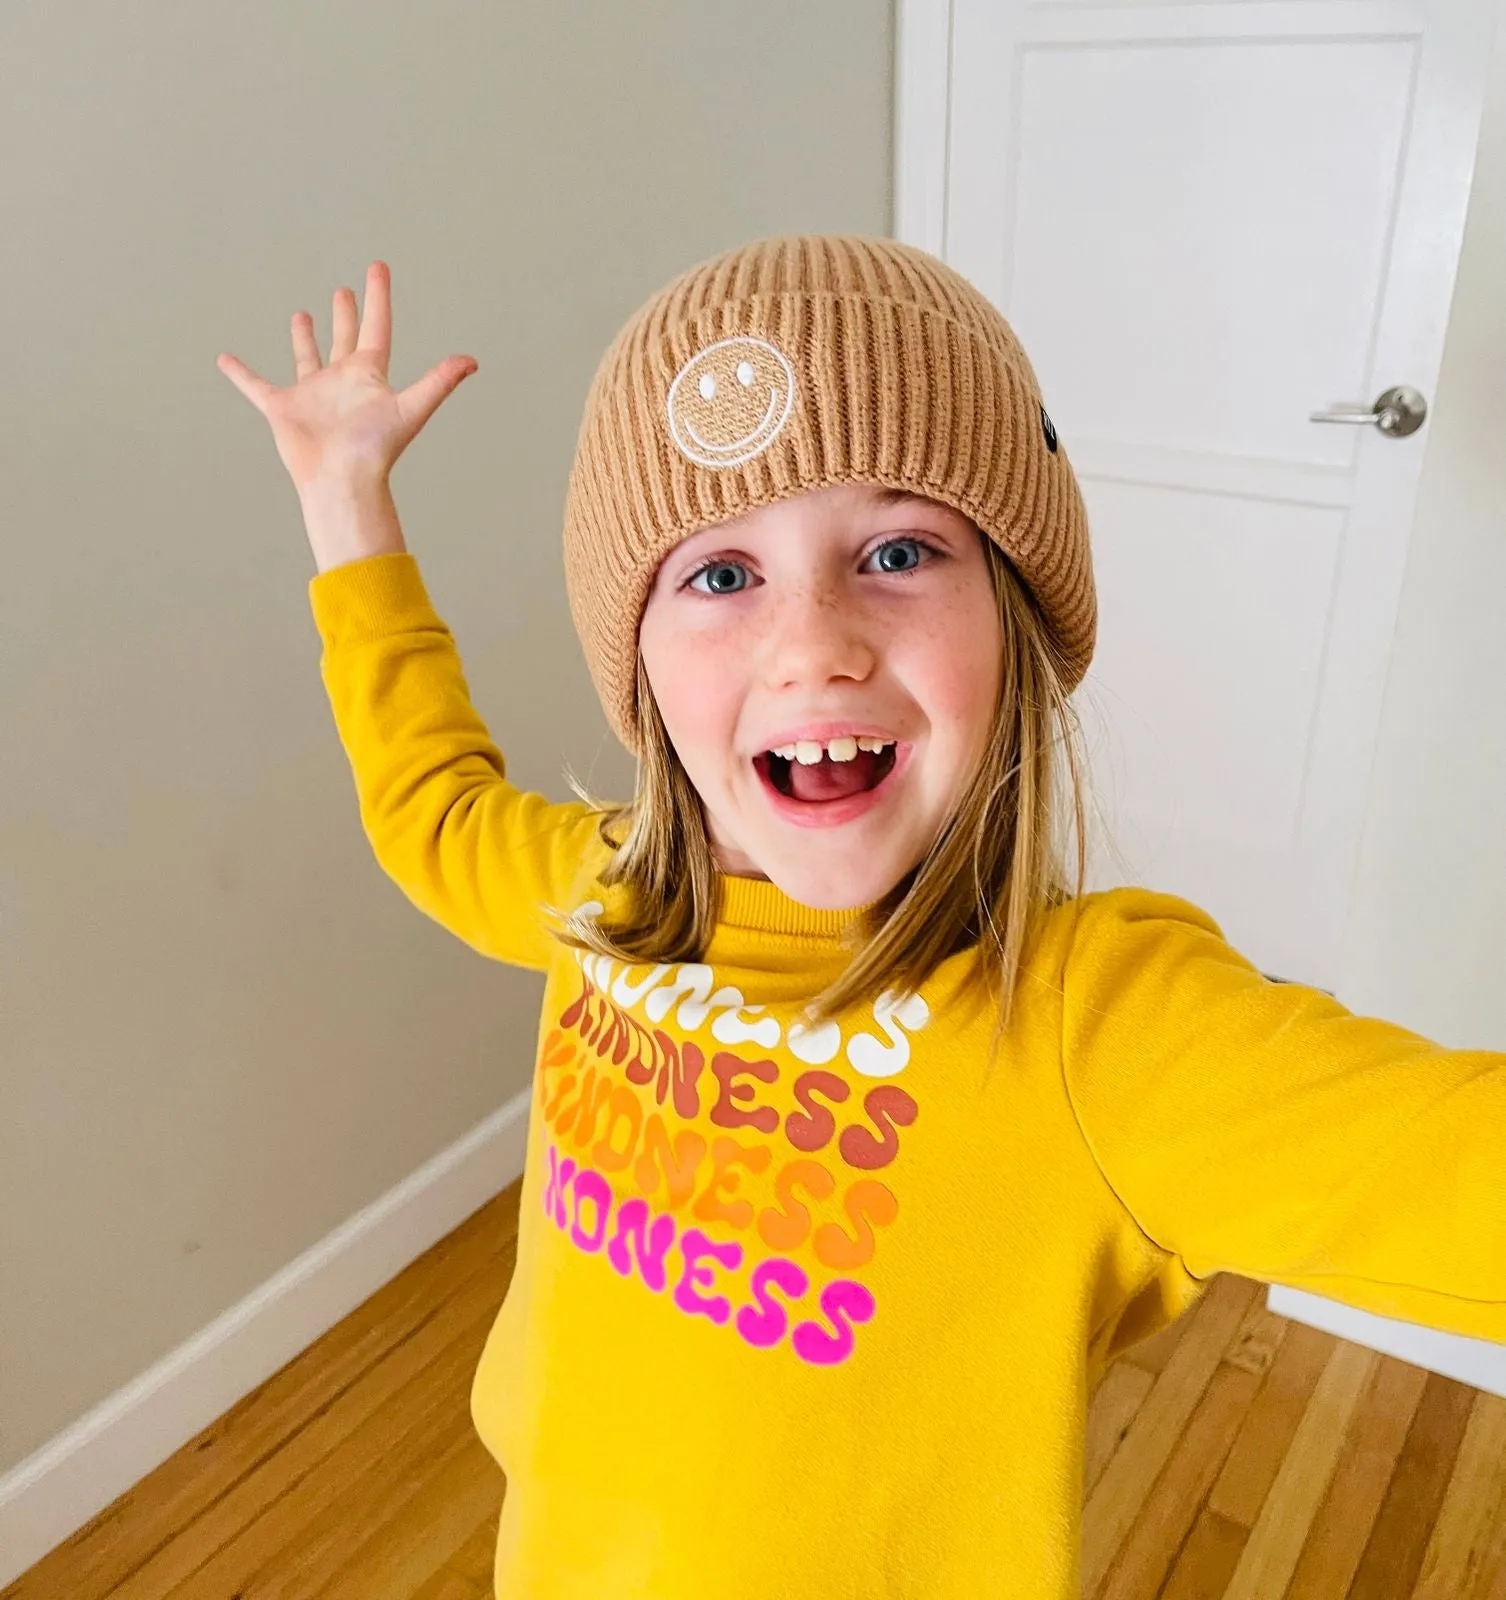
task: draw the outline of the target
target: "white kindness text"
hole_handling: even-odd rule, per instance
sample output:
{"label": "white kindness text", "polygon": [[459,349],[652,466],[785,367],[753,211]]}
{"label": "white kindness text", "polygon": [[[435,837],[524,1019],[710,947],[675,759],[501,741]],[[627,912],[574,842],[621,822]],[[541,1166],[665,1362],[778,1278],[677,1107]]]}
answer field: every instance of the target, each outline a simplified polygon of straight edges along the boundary
{"label": "white kindness text", "polygon": [[[830,1019],[812,1028],[795,1019],[785,1026],[762,1005],[749,1005],[737,986],[718,986],[712,967],[702,963],[656,964],[635,979],[636,966],[618,963],[606,956],[575,950],[576,961],[598,990],[626,1009],[640,1011],[650,1022],[661,1023],[673,1009],[677,1026],[687,1034],[707,1027],[714,1040],[729,1046],[751,1042],[769,1051],[783,1043],[795,1058],[806,1065],[825,1065],[844,1051],[841,1024]],[[886,990],[874,999],[871,1016],[879,1033],[859,1032],[845,1041],[845,1058],[855,1071],[868,1077],[887,1078],[902,1072],[911,1059],[908,1034],[926,1027],[931,1010],[921,995]]]}

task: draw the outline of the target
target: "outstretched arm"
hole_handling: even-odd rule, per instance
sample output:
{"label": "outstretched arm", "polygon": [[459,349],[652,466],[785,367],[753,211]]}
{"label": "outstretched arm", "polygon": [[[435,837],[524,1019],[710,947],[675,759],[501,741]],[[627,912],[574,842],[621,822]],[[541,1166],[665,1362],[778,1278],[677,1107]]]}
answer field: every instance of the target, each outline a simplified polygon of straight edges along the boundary
{"label": "outstretched arm", "polygon": [[390,274],[380,260],[368,267],[365,312],[358,331],[355,295],[344,286],[334,293],[330,361],[322,364],[308,313],[295,312],[291,325],[296,381],[279,389],[227,353],[216,364],[268,421],[278,452],[298,494],[318,572],[309,594],[324,646],[322,673],[357,787],[364,826],[380,863],[420,908],[486,955],[525,966],[545,967],[556,947],[540,921],[539,904],[565,906],[584,857],[596,847],[596,819],[579,803],[556,805],[507,781],[503,759],[472,706],[452,637],[432,607],[404,538],[388,482],[396,461],[448,395],[478,366],[470,356],[450,356],[401,392],[388,385],[391,338]]}
{"label": "outstretched arm", "polygon": [[585,861],[608,852],[598,843],[596,818],[582,803],[555,804],[508,781],[503,757],[472,704],[452,635],[432,607],[416,562],[409,553],[373,556],[319,575],[310,584],[311,605],[324,645],[321,672],[357,788],[363,825],[379,863],[415,904],[483,955],[542,970],[559,946],[548,936],[540,905],[566,906]]}
{"label": "outstretched arm", "polygon": [[1119,891],[1087,900],[1063,975],[1063,1069],[1080,1124],[1104,1175],[1144,1232],[1201,1278],[1223,1270],[1308,1290],[1387,1316],[1506,1344],[1506,1054],[1448,1050],[1397,1026],[1357,1016],[1317,989],[1272,982],[1227,945],[1213,920],[1181,899],[1135,891]]}

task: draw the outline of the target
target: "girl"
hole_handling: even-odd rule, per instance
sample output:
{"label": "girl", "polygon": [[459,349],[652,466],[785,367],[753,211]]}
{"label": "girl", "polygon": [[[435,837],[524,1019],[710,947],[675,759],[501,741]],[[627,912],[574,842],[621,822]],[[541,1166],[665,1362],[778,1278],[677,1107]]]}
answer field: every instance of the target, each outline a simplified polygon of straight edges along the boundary
{"label": "girl", "polygon": [[[388,389],[389,274],[373,262],[359,337],[353,293],[337,291],[327,368],[303,313],[292,319],[297,382],[277,390],[227,355],[220,366],[265,416],[298,491],[319,573],[310,584],[327,688],[377,858],[417,905],[486,956],[546,972],[515,1275],[473,1380],[472,1417],[508,1477],[495,1563],[496,1594],[533,1600],[733,1600],[737,1597],[1077,1600],[1084,1427],[1090,1391],[1109,1360],[1183,1314],[1220,1270],[1308,1288],[1393,1317],[1506,1342],[1506,1056],[1446,1051],[1310,989],[1266,980],[1193,905],[1135,888],[1085,896],[1069,697],[1092,657],[1096,615],[1083,502],[1025,354],[997,310],[940,260],[888,240],[837,236],[765,239],[690,269],[639,309],[607,350],[587,397],[565,508],[564,553],[571,610],[609,722],[639,761],[631,804],[555,803],[516,788],[470,701],[452,637],[431,605],[387,490],[392,463],[475,361],[453,356],[400,394]],[[1057,824],[1076,818],[1078,846],[1070,880]]]}

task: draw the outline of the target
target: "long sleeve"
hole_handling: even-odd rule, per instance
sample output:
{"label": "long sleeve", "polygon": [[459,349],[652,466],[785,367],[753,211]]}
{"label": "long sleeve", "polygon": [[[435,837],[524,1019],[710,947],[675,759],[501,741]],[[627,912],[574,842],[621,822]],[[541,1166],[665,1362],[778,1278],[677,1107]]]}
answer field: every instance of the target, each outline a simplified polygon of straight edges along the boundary
{"label": "long sleeve", "polygon": [[331,569],[310,581],[310,604],[323,644],[321,673],[358,792],[362,823],[380,865],[416,905],[483,955],[543,971],[557,947],[538,908],[542,904],[565,907],[587,855],[607,855],[597,839],[597,820],[581,802],[552,803],[541,795],[521,790],[507,779],[504,760],[471,703],[453,637],[434,610],[411,553],[376,556]]}
{"label": "long sleeve", "polygon": [[1063,973],[1063,1071],[1081,1128],[1105,1178],[1143,1232],[1200,1278],[1224,1270],[1300,1288],[1379,1314],[1506,1344],[1506,1054],[1447,1050],[1400,1027],[1357,1016],[1317,989],[1269,981],[1225,942],[1216,923],[1183,900],[1139,891],[1119,891],[1086,899]]}

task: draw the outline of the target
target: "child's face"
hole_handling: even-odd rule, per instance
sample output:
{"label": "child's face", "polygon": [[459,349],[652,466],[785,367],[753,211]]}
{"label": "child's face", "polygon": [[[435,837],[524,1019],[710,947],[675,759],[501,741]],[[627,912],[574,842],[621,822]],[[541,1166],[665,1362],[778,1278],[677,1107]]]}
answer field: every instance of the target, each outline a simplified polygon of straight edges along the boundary
{"label": "child's face", "polygon": [[[913,496],[897,499],[869,486],[840,485],[784,500],[692,535],[675,547],[658,568],[640,625],[639,646],[665,729],[704,806],[718,868],[728,874],[769,878],[794,899],[817,909],[844,909],[877,900],[922,859],[986,745],[1001,680],[1002,629],[978,530],[965,516],[942,504]],[[800,741],[821,742],[821,761],[811,766],[772,753]],[[853,754],[852,744],[827,745],[845,734],[885,740],[893,747]]]}

